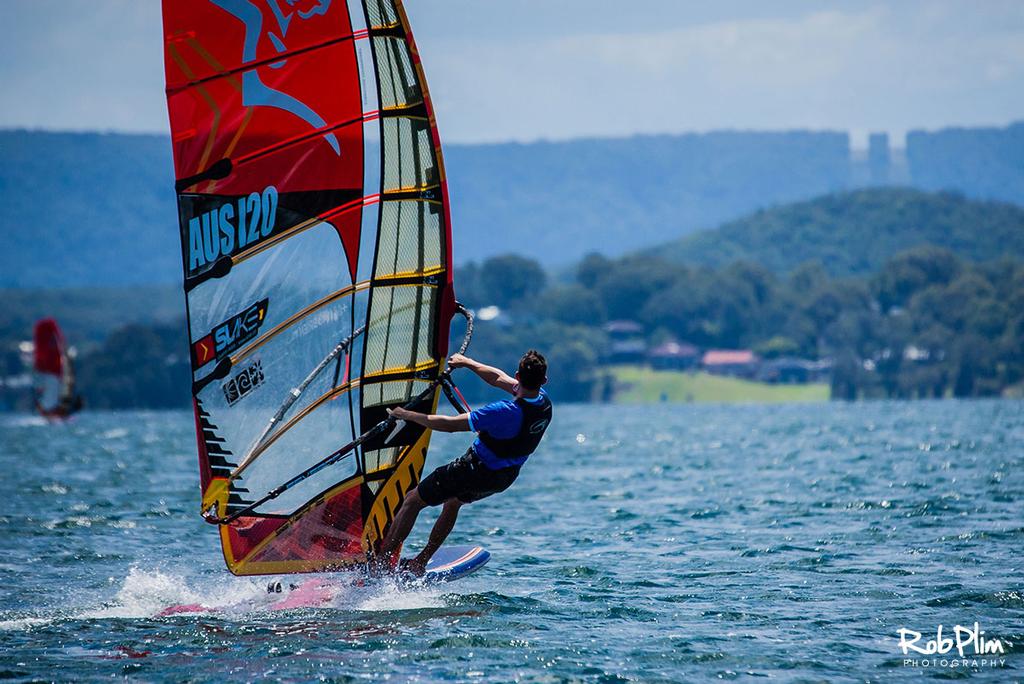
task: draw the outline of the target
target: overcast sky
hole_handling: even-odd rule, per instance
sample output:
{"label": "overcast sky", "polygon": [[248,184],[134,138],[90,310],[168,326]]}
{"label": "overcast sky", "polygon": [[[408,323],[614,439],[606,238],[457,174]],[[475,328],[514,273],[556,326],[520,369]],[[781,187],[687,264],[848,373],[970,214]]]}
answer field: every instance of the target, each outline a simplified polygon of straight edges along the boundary
{"label": "overcast sky", "polygon": [[[449,142],[507,141],[701,131],[725,128],[770,130],[800,128],[848,130],[861,142],[868,131],[885,130],[899,137],[908,129],[968,125],[1002,125],[1024,118],[1024,0],[900,0],[827,3],[819,0],[648,0],[644,2],[597,0],[405,0],[437,108],[442,135]],[[0,25],[6,33],[0,45],[0,127],[166,132],[159,0],[0,0]]]}

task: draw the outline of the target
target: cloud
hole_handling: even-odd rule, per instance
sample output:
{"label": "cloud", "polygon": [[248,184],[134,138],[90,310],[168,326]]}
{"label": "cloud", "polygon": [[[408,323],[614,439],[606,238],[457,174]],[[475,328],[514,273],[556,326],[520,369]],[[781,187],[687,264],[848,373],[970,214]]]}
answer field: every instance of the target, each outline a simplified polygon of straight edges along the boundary
{"label": "cloud", "polygon": [[[984,21],[961,22],[967,4],[950,1],[920,6],[875,4],[851,9],[809,12],[798,16],[720,21],[663,30],[594,33],[532,40],[451,41],[443,52],[423,49],[446,131],[462,140],[524,139],[736,128],[814,128],[903,130],[920,126],[1007,122],[1024,115],[1024,31],[1020,26],[989,15]],[[1015,6],[994,4],[993,9],[1020,14]]]}
{"label": "cloud", "polygon": [[141,131],[166,131],[166,107],[163,100],[162,37],[159,2],[124,0],[90,3],[84,0],[33,0],[29,2],[4,4],[1,18],[9,33],[0,49],[0,79],[5,84],[0,93],[0,125],[48,128]]}
{"label": "cloud", "polygon": [[[639,13],[616,0],[522,0],[514,4],[463,0],[416,0],[407,3],[446,141],[467,142],[663,133],[726,128],[757,129],[815,128],[901,131],[909,128],[1004,123],[1024,117],[1024,18],[1018,0],[906,0],[883,2],[791,0],[771,4],[758,0],[721,0],[713,4],[650,0]],[[13,3],[0,1],[0,20],[14,29],[0,48],[0,126],[166,131],[159,3],[154,0],[38,0]]]}

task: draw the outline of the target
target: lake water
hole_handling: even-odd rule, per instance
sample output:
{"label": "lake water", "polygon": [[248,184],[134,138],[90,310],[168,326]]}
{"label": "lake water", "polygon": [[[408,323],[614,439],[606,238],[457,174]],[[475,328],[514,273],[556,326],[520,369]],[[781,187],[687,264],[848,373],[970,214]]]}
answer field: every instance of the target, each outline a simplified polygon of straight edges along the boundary
{"label": "lake water", "polygon": [[[344,590],[332,607],[280,612],[261,610],[155,617],[165,607],[182,602],[226,606],[265,596],[266,579],[231,577],[224,568],[214,528],[200,521],[193,424],[190,413],[85,413],[67,425],[48,425],[30,416],[0,416],[0,535],[0,678],[84,680],[130,675],[152,681],[332,680],[672,682],[714,679],[891,681],[963,677],[1008,682],[1024,677],[1024,402],[939,402],[756,406],[556,407],[555,424],[511,490],[464,509],[451,541],[486,545],[494,556],[486,569],[462,581],[430,589],[384,585]],[[1006,653],[959,659],[956,650],[907,662],[897,644],[900,627],[923,634],[918,644],[976,622]],[[468,436],[436,436],[428,468],[462,453]],[[422,541],[432,516],[422,520],[411,542]]]}

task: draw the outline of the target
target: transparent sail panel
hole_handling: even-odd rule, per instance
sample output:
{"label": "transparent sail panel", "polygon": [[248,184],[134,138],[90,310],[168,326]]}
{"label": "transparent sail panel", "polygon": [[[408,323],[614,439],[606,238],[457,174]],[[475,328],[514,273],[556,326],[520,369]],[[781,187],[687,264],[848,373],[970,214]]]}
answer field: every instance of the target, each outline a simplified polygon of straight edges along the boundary
{"label": "transparent sail panel", "polygon": [[370,474],[393,467],[397,459],[400,452],[400,448],[395,447],[365,452],[364,457],[364,472]]}
{"label": "transparent sail panel", "polygon": [[377,58],[378,78],[380,86],[381,108],[385,110],[417,104],[422,101],[422,93],[417,82],[413,65],[404,39],[389,37],[373,37],[373,48]]}
{"label": "transparent sail panel", "polygon": [[384,191],[418,188],[438,184],[438,176],[428,121],[403,117],[384,119],[383,124],[384,154],[385,163],[384,178]]}
{"label": "transparent sail panel", "polygon": [[[365,331],[354,338],[351,350],[351,356],[353,360],[352,370],[353,376],[359,376],[362,368],[363,351],[365,347],[366,335]],[[357,293],[352,303],[355,309],[355,319],[357,327],[366,324],[369,299],[369,291],[362,291]]]}
{"label": "transparent sail panel", "polygon": [[418,380],[398,381],[372,383],[362,388],[364,406],[369,407],[383,405],[403,404],[423,391],[428,387],[429,382]]}
{"label": "transparent sail panel", "polygon": [[[347,398],[340,398],[310,414],[273,444],[244,474],[235,485],[247,489],[249,493],[239,492],[242,499],[251,501],[261,497],[296,474],[313,465],[353,438]],[[338,463],[321,471],[256,510],[261,513],[290,514],[313,497],[337,483],[355,474],[358,460],[354,452]]]}
{"label": "transparent sail panel", "polygon": [[348,0],[348,6],[347,6],[350,25],[353,33],[357,33],[368,28],[366,22],[366,15],[361,0]]}
{"label": "transparent sail panel", "polygon": [[228,276],[203,283],[188,294],[192,344],[209,339],[209,350],[201,349],[202,356],[195,375],[196,380],[206,376],[221,358],[236,353],[306,308],[352,284],[347,271],[343,246],[334,227],[328,223],[322,223],[233,267]]}
{"label": "transparent sail panel", "polygon": [[442,208],[438,203],[415,201],[388,201],[381,204],[380,210],[382,215],[375,277],[399,274],[420,274],[443,265]]}
{"label": "transparent sail panel", "polygon": [[393,3],[389,0],[366,0],[365,4],[371,28],[385,28],[397,25],[399,21],[398,16]]}
{"label": "transparent sail panel", "polygon": [[433,316],[436,288],[428,286],[399,286],[395,287],[379,287],[374,290],[365,344],[364,377],[385,371],[408,370],[432,360]]}
{"label": "transparent sail panel", "polygon": [[377,96],[375,68],[371,44],[369,38],[360,38],[355,41],[355,46],[360,81],[363,86],[360,92],[363,113],[378,111],[380,107]]}
{"label": "transparent sail panel", "polygon": [[[256,352],[233,367],[226,378],[209,383],[197,394],[214,423],[220,426],[220,434],[235,451],[234,463],[238,464],[257,446],[257,442],[281,407],[293,397],[292,392],[337,345],[351,334],[351,299],[340,299],[323,308],[275,336]],[[349,379],[345,355],[340,355],[322,370],[282,416],[268,436],[272,436],[312,404]],[[324,437],[334,447],[344,442],[350,429],[343,434],[325,433]],[[286,465],[278,464],[279,484],[295,474]],[[274,451],[267,449],[256,460],[268,460],[268,465],[272,465]],[[303,422],[324,409],[322,405],[306,417]]]}
{"label": "transparent sail panel", "polygon": [[[380,207],[380,203],[376,201],[364,205],[362,214],[357,271],[357,281],[369,280],[372,274],[377,240],[377,231]],[[366,152],[364,160],[364,196],[378,196],[381,191],[380,124],[378,119],[364,124],[364,138],[366,142]]]}
{"label": "transparent sail panel", "polygon": [[45,410],[53,410],[59,402],[62,384],[61,379],[57,376],[45,373],[34,373],[34,385],[39,405]]}

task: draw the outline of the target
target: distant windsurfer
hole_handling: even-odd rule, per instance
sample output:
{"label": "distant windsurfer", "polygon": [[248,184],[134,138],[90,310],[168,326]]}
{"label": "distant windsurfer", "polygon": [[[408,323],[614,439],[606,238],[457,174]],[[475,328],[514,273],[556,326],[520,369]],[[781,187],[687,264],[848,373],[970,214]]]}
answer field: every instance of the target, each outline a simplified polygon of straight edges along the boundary
{"label": "distant windsurfer", "polygon": [[36,411],[45,418],[54,418],[61,419],[69,417],[83,408],[84,402],[80,394],[76,394],[74,368],[70,356],[62,350],[60,354],[62,374],[59,394],[57,403],[51,408],[47,408],[42,405],[43,390],[40,386],[34,389],[33,397]]}
{"label": "distant windsurfer", "polygon": [[378,550],[378,558],[388,559],[397,551],[411,531],[419,514],[425,507],[444,505],[423,550],[413,558],[403,561],[402,569],[416,575],[423,575],[427,563],[453,529],[460,507],[505,490],[518,478],[521,467],[538,446],[552,416],[552,404],[543,386],[547,381],[547,362],[537,350],[529,350],[521,359],[514,378],[503,371],[458,354],[451,357],[448,364],[453,368],[468,368],[490,385],[512,394],[514,398],[494,402],[476,410],[456,416],[430,415],[398,408],[391,412],[392,417],[443,432],[476,431],[477,438],[464,455],[434,471],[408,492]]}

